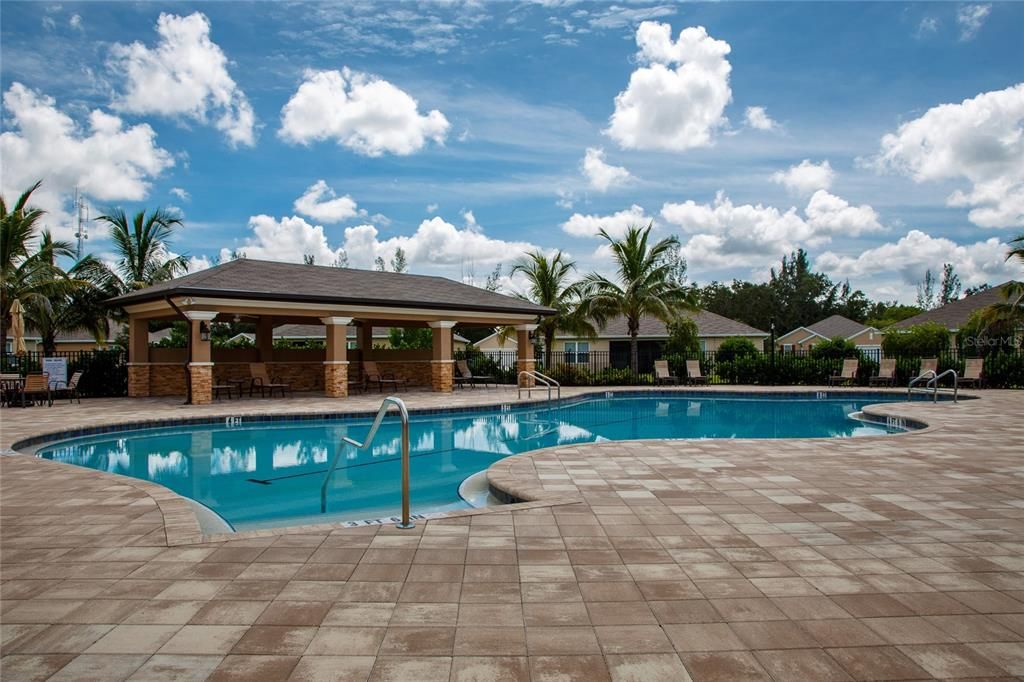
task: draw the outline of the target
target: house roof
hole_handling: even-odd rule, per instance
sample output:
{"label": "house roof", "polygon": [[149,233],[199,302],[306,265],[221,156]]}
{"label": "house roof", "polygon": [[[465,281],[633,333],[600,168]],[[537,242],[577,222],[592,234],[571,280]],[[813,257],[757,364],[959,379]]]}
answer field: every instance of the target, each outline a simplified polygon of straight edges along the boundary
{"label": "house roof", "polygon": [[838,337],[848,339],[867,330],[871,330],[875,328],[839,315],[833,315],[815,323],[794,329],[778,337],[777,341],[781,340],[798,332],[805,332],[806,336],[800,339],[801,343],[812,336],[816,336],[826,339],[830,339]]}
{"label": "house roof", "polygon": [[[326,338],[326,327],[322,325],[290,324],[286,324],[275,327],[273,334],[274,338],[311,338],[315,339]],[[390,327],[374,327],[373,338],[388,338],[390,333]],[[347,326],[347,339],[357,339],[357,329],[353,326]],[[453,333],[453,341],[464,343],[469,343],[467,339],[456,333]]]}
{"label": "house roof", "polygon": [[440,277],[278,262],[241,258],[110,299],[107,304],[120,306],[162,299],[167,296],[209,296],[285,302],[299,301],[333,304],[377,305],[383,307],[415,307],[541,315],[552,314],[554,310],[519,299]]}
{"label": "house roof", "polygon": [[929,322],[935,322],[941,324],[951,331],[957,331],[963,326],[974,312],[980,309],[1004,300],[1004,290],[1012,282],[1007,282],[1002,284],[924,312],[891,325],[886,329],[902,329]]}
{"label": "house roof", "polygon": [[[701,310],[695,313],[686,315],[696,322],[699,337],[757,336],[768,337],[767,333],[735,320],[705,310]],[[651,316],[645,316],[640,319],[639,338],[667,338],[668,332],[665,323]],[[627,319],[621,316],[609,320],[603,329],[598,329],[597,338],[629,338]],[[558,334],[559,338],[570,338],[570,335]]]}

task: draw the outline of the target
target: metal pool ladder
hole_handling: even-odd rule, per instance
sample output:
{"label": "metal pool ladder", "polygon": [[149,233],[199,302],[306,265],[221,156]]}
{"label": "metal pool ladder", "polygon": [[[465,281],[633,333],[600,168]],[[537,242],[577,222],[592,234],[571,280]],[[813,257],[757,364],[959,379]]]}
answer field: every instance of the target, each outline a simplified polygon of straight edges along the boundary
{"label": "metal pool ladder", "polygon": [[[535,370],[524,370],[519,372],[517,376],[518,392],[518,398],[521,399],[521,395],[524,388],[519,380],[525,375],[544,385],[547,389],[549,402],[551,399],[551,390],[554,386],[557,392],[557,396],[560,400],[560,383],[556,380]],[[535,386],[527,386],[528,397]]]}
{"label": "metal pool ladder", "polygon": [[953,369],[948,369],[940,374],[936,374],[933,370],[927,370],[920,375],[910,380],[908,387],[908,401],[911,400],[915,385],[928,378],[925,389],[917,389],[918,392],[926,392],[931,391],[933,402],[937,402],[939,388],[938,384],[939,380],[948,375],[953,375],[953,402],[956,403],[958,396],[958,373]]}
{"label": "metal pool ladder", "polygon": [[[365,450],[371,446],[378,430],[390,407],[395,406],[398,410],[401,423],[401,457],[402,479],[402,521],[395,526],[401,529],[409,529],[415,526],[410,517],[410,456],[409,415],[405,404],[399,397],[389,396],[384,398],[365,441],[361,443],[349,437],[342,437],[343,441],[361,450]],[[331,461],[324,478],[321,488],[321,513],[326,513],[327,488],[343,449],[340,444]]]}

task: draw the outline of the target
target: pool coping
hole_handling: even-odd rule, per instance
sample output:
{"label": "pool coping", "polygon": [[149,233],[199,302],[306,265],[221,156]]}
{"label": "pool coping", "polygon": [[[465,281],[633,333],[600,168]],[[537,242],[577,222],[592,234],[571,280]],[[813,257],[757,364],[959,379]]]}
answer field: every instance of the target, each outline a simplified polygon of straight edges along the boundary
{"label": "pool coping", "polygon": [[[221,533],[204,533],[190,499],[156,483],[116,473],[89,470],[101,475],[114,477],[144,492],[155,501],[163,517],[167,545],[173,546],[335,530],[390,523],[398,520],[393,518],[330,522]],[[710,390],[692,388],[595,387],[575,395],[550,401],[510,402],[506,400],[447,408],[414,408],[409,410],[410,415],[454,414],[501,406],[508,411],[518,408],[527,409],[542,404],[566,405],[602,394],[606,397],[625,395],[688,397],[748,397],[752,395],[803,397],[810,395],[823,400],[832,397],[868,395],[902,395],[902,391],[849,388],[837,391],[833,388],[810,387],[802,390],[773,390],[756,392],[737,390]],[[413,515],[414,521],[449,519],[580,503],[584,500],[580,495],[548,494],[520,487],[509,474],[496,480],[490,475],[493,470],[516,458],[532,457],[563,446],[550,447],[511,455],[491,464],[486,471],[489,485],[496,496],[510,502],[497,506]],[[10,454],[33,457],[57,466],[76,466],[37,457],[36,453],[46,445],[70,439],[131,429],[149,429],[175,426],[224,424],[226,416],[212,416],[118,422],[91,427],[39,434],[11,443]],[[242,424],[277,421],[352,421],[372,418],[377,411],[315,412],[286,415],[253,414],[240,416],[246,419]],[[881,438],[904,437],[930,432],[940,427],[909,416],[877,411],[880,407],[914,403],[912,400],[869,404],[861,410],[871,420],[885,420],[893,416],[922,427],[903,433],[862,437],[866,440]],[[633,439],[602,444],[588,443],[584,445],[602,447],[633,442],[682,442],[687,439]],[[832,440],[833,439],[777,439],[783,441]],[[974,400],[980,396],[961,394],[960,399]],[[738,443],[750,439],[735,439]]]}

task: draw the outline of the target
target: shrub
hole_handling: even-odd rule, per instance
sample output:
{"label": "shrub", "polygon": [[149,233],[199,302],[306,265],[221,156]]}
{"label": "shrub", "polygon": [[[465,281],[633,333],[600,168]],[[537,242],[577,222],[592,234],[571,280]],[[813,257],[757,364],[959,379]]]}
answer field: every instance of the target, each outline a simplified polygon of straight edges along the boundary
{"label": "shrub", "polygon": [[752,356],[758,354],[758,349],[750,340],[743,337],[729,337],[724,340],[719,347],[716,356],[719,361],[730,361],[739,356]]}
{"label": "shrub", "polygon": [[886,356],[895,357],[901,356],[936,357],[942,352],[948,349],[950,344],[950,335],[947,329],[941,324],[930,322],[913,326],[904,330],[887,330],[881,346]]}
{"label": "shrub", "polygon": [[859,357],[861,355],[853,342],[841,337],[836,337],[813,346],[810,352],[811,357],[817,359],[828,359],[832,360]]}
{"label": "shrub", "polygon": [[694,355],[700,352],[697,324],[690,318],[682,318],[668,325],[668,332],[669,336],[664,348],[665,355],[679,355],[683,356]]}

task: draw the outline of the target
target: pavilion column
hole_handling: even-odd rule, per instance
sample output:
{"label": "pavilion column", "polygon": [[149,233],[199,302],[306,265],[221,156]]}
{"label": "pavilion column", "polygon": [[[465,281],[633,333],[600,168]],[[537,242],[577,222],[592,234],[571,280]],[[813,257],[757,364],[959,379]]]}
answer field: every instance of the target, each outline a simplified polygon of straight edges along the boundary
{"label": "pavilion column", "polygon": [[129,322],[128,397],[149,397],[151,393],[148,336],[148,319],[130,318]]}
{"label": "pavilion column", "polygon": [[[517,344],[517,377],[520,372],[527,371],[534,371],[536,368],[536,362],[533,345],[530,339],[530,334],[537,329],[537,324],[523,324],[516,326]],[[524,377],[518,378],[518,385],[523,388],[531,387],[535,385],[535,381],[532,377]]]}
{"label": "pavilion column", "polygon": [[273,361],[273,337],[274,321],[272,316],[260,316],[256,328],[256,345],[259,352],[260,362],[267,363]]}
{"label": "pavilion column", "polygon": [[458,323],[455,321],[434,321],[427,324],[433,330],[431,372],[431,379],[432,389],[437,392],[452,392],[454,383],[454,366],[452,336],[452,329]]}
{"label": "pavilion column", "polygon": [[347,359],[347,329],[353,318],[343,317],[324,317],[320,319],[326,326],[326,354],[324,364],[324,392],[327,397],[343,398],[348,396],[348,375],[349,363]]}
{"label": "pavilion column", "polygon": [[190,400],[192,405],[200,405],[212,403],[213,371],[210,336],[210,324],[217,315],[217,311],[185,311],[185,316],[189,319],[191,351],[191,359],[188,367],[190,378]]}
{"label": "pavilion column", "polygon": [[363,360],[371,360],[373,347],[373,324],[369,321],[363,321],[358,328],[358,338],[357,345],[361,352]]}

